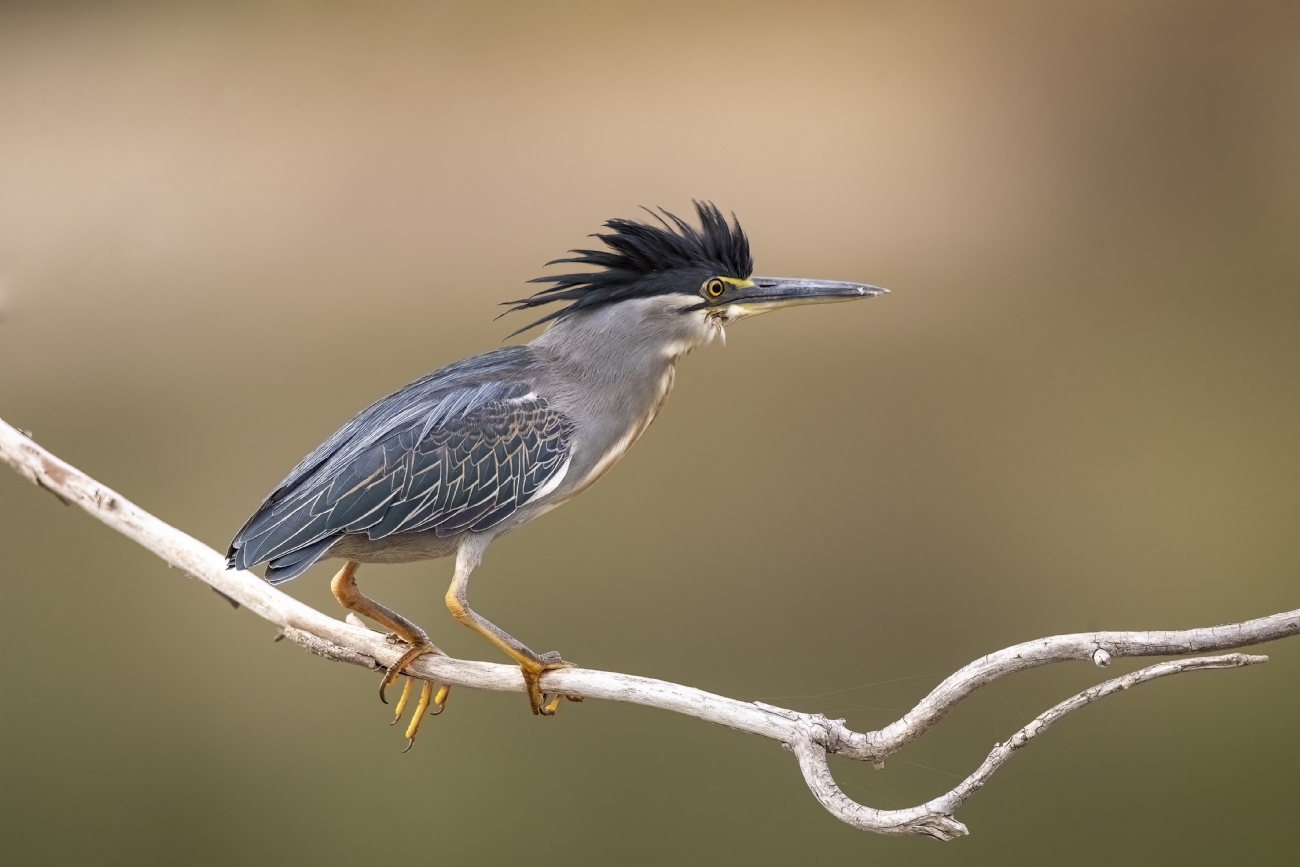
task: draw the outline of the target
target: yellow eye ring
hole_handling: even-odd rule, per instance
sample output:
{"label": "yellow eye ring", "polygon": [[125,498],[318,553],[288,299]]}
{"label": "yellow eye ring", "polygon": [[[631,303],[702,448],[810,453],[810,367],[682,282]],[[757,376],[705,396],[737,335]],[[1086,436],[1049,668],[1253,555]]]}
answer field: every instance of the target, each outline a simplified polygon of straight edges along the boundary
{"label": "yellow eye ring", "polygon": [[725,290],[725,284],[720,278],[713,278],[705,283],[705,291],[708,297],[715,299],[720,298],[723,294]]}

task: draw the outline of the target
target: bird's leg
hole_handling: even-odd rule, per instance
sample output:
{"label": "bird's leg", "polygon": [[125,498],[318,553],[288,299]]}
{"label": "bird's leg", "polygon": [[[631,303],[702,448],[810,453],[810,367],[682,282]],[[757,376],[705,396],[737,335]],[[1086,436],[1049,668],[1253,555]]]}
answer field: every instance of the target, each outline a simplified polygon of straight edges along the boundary
{"label": "bird's leg", "polygon": [[554,715],[562,698],[577,702],[583,701],[581,696],[544,696],[540,686],[541,675],[547,671],[573,666],[554,652],[538,654],[494,624],[476,613],[468,606],[467,587],[469,575],[477,564],[481,553],[464,546],[458,554],[455,575],[446,596],[446,604],[455,619],[486,638],[517,662],[521,668],[533,714]]}
{"label": "bird's leg", "polygon": [[[431,643],[427,635],[420,627],[393,611],[362,594],[356,584],[355,575],[360,563],[348,560],[331,582],[332,592],[342,606],[372,620],[392,632],[394,636],[407,644],[408,648],[398,660],[386,671],[379,690],[381,701],[385,701],[385,690],[401,675],[405,668],[421,656],[432,653],[446,655]],[[443,709],[449,693],[449,687],[443,684],[435,695],[432,682],[423,681],[420,699],[407,730],[408,750],[413,743],[421,722],[431,703],[436,705],[435,715]],[[400,718],[413,691],[414,680],[409,675],[396,708],[394,723]]]}

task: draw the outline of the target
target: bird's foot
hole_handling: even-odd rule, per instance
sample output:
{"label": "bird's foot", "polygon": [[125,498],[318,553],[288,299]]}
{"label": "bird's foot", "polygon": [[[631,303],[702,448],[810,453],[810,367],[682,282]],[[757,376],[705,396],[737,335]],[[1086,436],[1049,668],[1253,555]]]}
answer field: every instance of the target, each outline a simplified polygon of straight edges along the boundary
{"label": "bird's foot", "polygon": [[[408,675],[396,707],[392,724],[396,724],[401,718],[418,680],[421,685],[420,697],[405,734],[408,742],[404,752],[411,749],[425,715],[438,715],[443,711],[450,692],[450,685],[441,684],[435,692],[435,683]],[[406,642],[397,635],[389,635],[389,643],[409,643],[409,647],[397,661],[386,671],[379,690],[381,701],[386,702],[385,691],[404,671],[408,666],[421,656],[429,654],[446,655],[425,638],[410,642]],[[430,711],[432,705],[435,709]]]}
{"label": "bird's foot", "polygon": [[583,700],[582,696],[559,694],[550,695],[542,692],[540,685],[541,675],[548,671],[576,667],[571,663],[563,660],[557,652],[552,651],[532,658],[523,659],[520,663],[532,711],[536,715],[550,716],[555,714],[561,701],[566,698],[570,701],[579,702]]}

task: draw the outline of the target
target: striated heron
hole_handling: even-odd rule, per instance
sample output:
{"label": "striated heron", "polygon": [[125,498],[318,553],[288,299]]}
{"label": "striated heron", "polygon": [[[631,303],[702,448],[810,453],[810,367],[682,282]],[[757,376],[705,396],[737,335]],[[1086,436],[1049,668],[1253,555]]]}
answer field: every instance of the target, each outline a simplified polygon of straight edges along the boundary
{"label": "striated heron", "polygon": [[[651,223],[614,218],[605,224],[609,232],[595,235],[607,249],[570,251],[575,255],[550,262],[590,266],[595,270],[542,277],[531,282],[554,284],[512,304],[509,312],[568,302],[520,331],[550,323],[536,340],[469,358],[427,375],[361,411],[294,468],[237,533],[228,553],[228,566],[243,569],[267,562],[266,579],[276,585],[298,576],[321,558],[345,560],[331,586],[338,603],[391,631],[408,648],[381,680],[380,695],[421,655],[441,653],[419,626],[362,594],[355,583],[359,563],[406,563],[456,555],[455,573],[445,600],[454,618],[488,639],[521,666],[533,714],[553,715],[563,696],[542,693],[542,673],[569,665],[556,652],[538,654],[470,608],[466,582],[492,540],[550,510],[589,487],[615,464],[655,419],[673,386],[676,361],[738,320],[785,307],[872,297],[887,290],[858,283],[754,277],[748,239],[734,216],[730,224],[712,203],[695,203],[700,229],[665,211]],[[431,705],[441,712],[449,691],[425,681],[407,735],[409,747]],[[394,722],[401,717],[416,681],[407,677]]]}

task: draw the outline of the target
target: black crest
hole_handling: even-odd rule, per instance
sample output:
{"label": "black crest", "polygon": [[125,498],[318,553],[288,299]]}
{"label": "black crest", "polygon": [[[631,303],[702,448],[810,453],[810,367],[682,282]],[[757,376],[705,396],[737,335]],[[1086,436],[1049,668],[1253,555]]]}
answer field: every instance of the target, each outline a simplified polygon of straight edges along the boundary
{"label": "black crest", "polygon": [[661,215],[647,209],[660,225],[613,218],[604,224],[611,232],[592,235],[605,243],[606,250],[572,250],[573,257],[553,260],[546,265],[565,263],[596,266],[594,271],[540,277],[528,282],[555,284],[521,300],[511,302],[511,312],[563,301],[573,302],[525,327],[522,331],[575,312],[628,299],[682,291],[683,281],[718,276],[747,279],[754,270],[748,239],[733,214],[730,224],[713,203],[696,201],[694,205],[702,227],[698,230],[682,219],[660,208]]}

